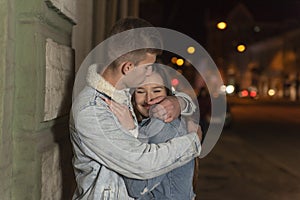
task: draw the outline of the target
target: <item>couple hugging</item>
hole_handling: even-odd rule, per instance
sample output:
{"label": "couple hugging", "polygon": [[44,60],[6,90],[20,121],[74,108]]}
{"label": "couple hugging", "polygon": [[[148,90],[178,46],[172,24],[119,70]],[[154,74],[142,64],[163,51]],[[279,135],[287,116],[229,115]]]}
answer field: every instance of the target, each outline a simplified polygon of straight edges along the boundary
{"label": "couple hugging", "polygon": [[[127,37],[123,37],[120,45],[113,40],[114,46],[107,49],[107,57],[117,53],[123,44],[135,46],[137,42],[147,46],[141,50],[141,48],[121,54],[101,70],[101,66],[95,64],[90,66],[86,77],[87,85],[78,95],[73,102],[70,124],[70,136],[74,152],[73,164],[77,185],[73,199],[102,199],[127,200],[138,199],[142,200],[153,199],[192,200],[195,196],[193,189],[193,183],[195,159],[200,155],[202,131],[200,127],[188,118],[195,110],[195,106],[189,96],[184,93],[172,93],[168,84],[169,80],[161,66],[157,64],[153,64],[161,51],[155,48],[148,48],[153,43],[157,44],[159,40],[148,33],[140,32],[138,35],[129,33]],[[116,23],[111,32],[111,36],[125,31],[143,27],[150,27],[150,23],[138,18],[125,18]]]}

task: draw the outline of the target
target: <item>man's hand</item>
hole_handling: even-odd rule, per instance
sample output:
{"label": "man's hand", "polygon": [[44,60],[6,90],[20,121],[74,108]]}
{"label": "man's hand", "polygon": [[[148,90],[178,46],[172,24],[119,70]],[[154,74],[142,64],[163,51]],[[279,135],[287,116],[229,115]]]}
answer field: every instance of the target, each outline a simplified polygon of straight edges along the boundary
{"label": "man's hand", "polygon": [[124,105],[118,103],[114,101],[104,98],[104,99],[107,103],[108,104],[111,111],[115,114],[119,121],[122,126],[127,130],[131,130],[135,128],[134,120],[130,111],[128,107]]}
{"label": "man's hand", "polygon": [[167,123],[172,121],[177,118],[178,118],[181,112],[181,106],[179,101],[176,96],[169,96],[165,97],[157,97],[149,102],[147,103],[150,105],[158,104],[152,107],[150,115],[151,115],[162,120]]}

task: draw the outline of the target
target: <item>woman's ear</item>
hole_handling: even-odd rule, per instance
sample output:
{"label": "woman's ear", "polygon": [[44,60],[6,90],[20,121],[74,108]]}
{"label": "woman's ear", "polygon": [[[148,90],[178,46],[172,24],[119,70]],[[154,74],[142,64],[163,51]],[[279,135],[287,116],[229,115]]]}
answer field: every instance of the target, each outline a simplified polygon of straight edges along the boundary
{"label": "woman's ear", "polygon": [[121,71],[122,69],[122,74],[125,75],[129,73],[133,68],[134,70],[134,64],[131,62],[124,62],[123,64],[122,62]]}

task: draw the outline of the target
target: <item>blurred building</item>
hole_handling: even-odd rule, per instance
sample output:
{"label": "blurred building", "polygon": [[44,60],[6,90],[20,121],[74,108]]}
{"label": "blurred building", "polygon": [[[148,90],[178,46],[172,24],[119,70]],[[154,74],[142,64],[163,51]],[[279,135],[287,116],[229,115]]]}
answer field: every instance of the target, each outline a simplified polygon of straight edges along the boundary
{"label": "blurred building", "polygon": [[[217,20],[207,17],[207,38],[208,42],[207,49],[219,68],[223,69],[222,71],[225,83],[235,85],[237,89],[246,89],[250,87],[257,88],[259,95],[263,97],[269,96],[269,90],[273,91],[274,98],[286,98],[292,100],[299,100],[300,94],[299,88],[300,60],[300,23],[299,19],[292,19],[273,22],[256,21],[251,13],[244,4],[239,3],[229,12],[226,18]],[[220,21],[224,21],[228,27],[222,30],[215,27]],[[237,49],[238,45],[244,45],[245,50],[239,52]]]}
{"label": "blurred building", "polygon": [[286,32],[280,33],[276,36],[249,45],[248,50],[245,54],[245,56],[248,62],[245,74],[248,74],[248,83],[257,87],[260,95],[266,97],[270,89],[275,91],[274,97],[285,98],[292,100],[299,100],[300,94],[299,88],[300,72],[300,28],[287,31]]}

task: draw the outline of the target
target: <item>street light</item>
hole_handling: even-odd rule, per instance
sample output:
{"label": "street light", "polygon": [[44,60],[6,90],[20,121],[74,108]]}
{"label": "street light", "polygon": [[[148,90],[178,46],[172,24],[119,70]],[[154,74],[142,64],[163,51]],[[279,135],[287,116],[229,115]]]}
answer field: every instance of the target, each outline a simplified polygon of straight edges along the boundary
{"label": "street light", "polygon": [[177,59],[176,63],[178,66],[182,66],[184,64],[184,60],[180,58],[181,59]]}
{"label": "street light", "polygon": [[239,44],[237,47],[237,51],[241,53],[245,51],[246,50],[246,46],[243,44]]}
{"label": "street light", "polygon": [[218,23],[217,24],[217,28],[221,30],[223,30],[227,27],[227,23],[223,21],[222,21]]}
{"label": "street light", "polygon": [[194,54],[195,50],[195,47],[191,46],[187,48],[187,52],[190,54]]}

